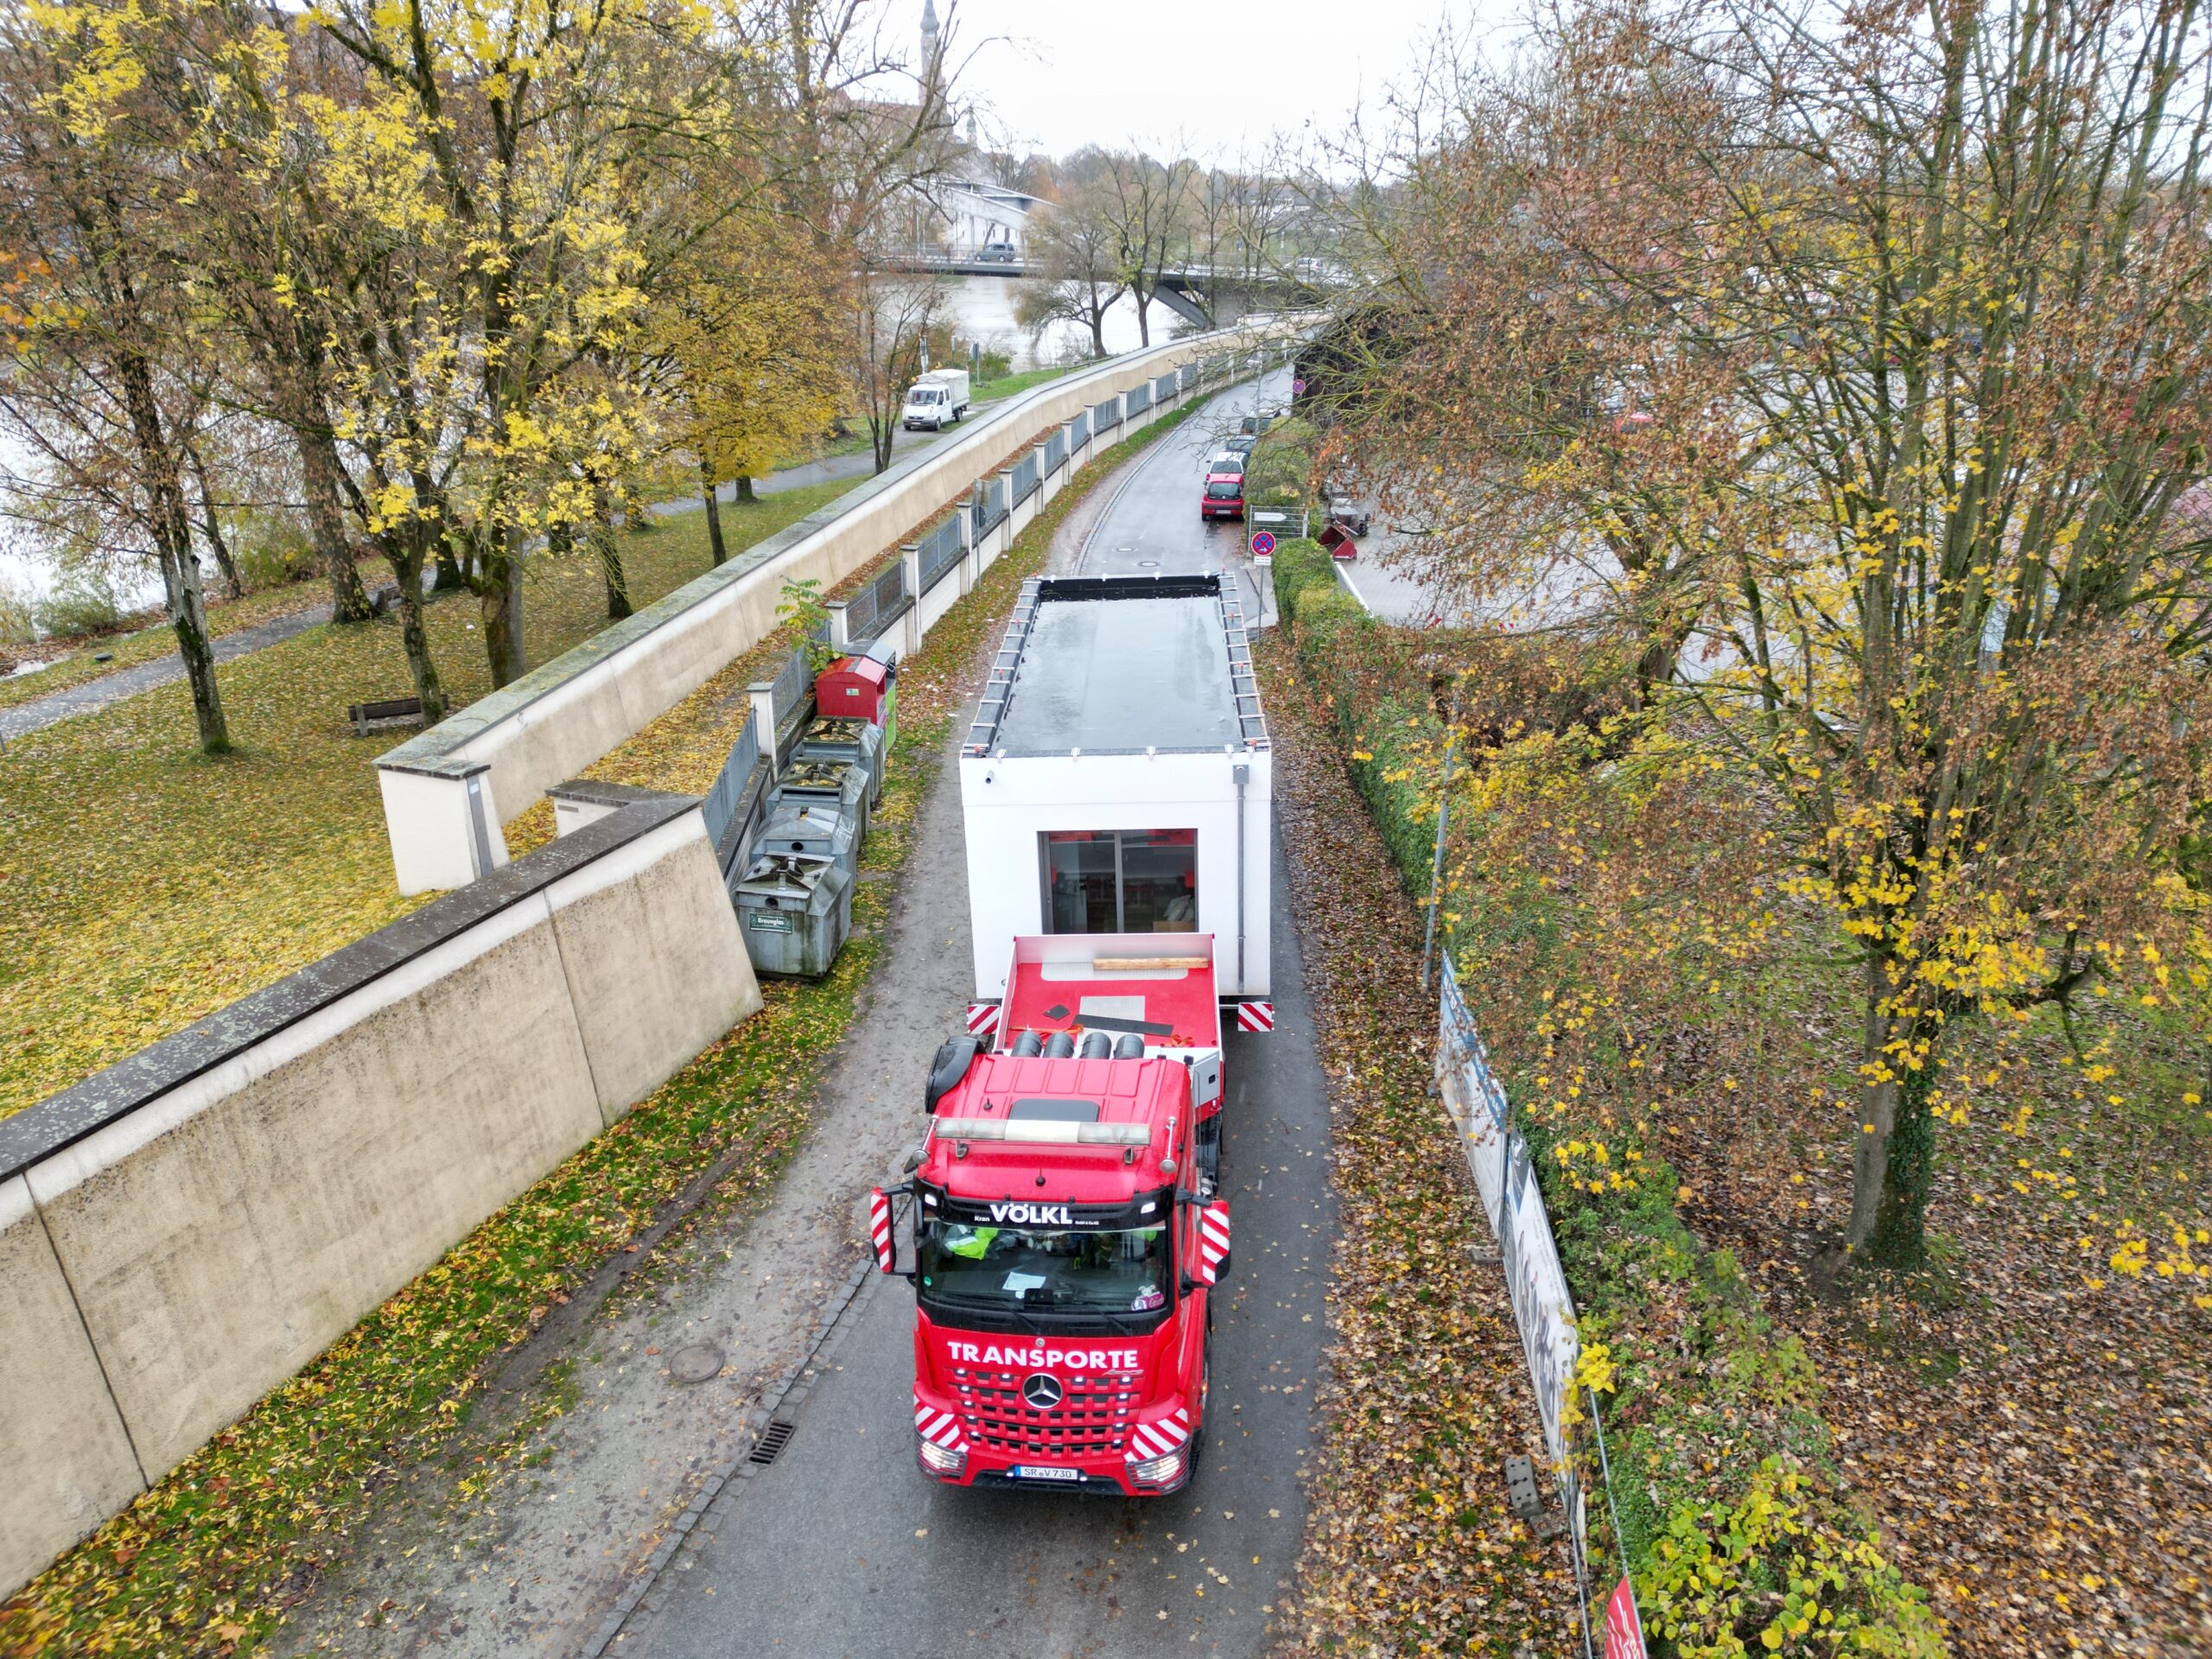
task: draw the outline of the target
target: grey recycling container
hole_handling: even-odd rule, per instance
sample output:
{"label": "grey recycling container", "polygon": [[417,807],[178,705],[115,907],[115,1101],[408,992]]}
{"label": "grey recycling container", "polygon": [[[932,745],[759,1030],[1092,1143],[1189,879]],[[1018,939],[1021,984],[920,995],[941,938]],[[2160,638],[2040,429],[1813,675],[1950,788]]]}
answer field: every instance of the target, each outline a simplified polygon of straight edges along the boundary
{"label": "grey recycling container", "polygon": [[828,972],[850,930],[852,880],[849,874],[830,860],[791,854],[771,854],[757,860],[731,891],[743,936],[755,973],[817,979]]}
{"label": "grey recycling container", "polygon": [[855,821],[857,836],[865,836],[869,816],[868,774],[855,762],[841,759],[794,759],[776,780],[770,792],[768,810],[771,816],[786,804],[817,804],[839,808]]}
{"label": "grey recycling container", "polygon": [[799,759],[849,760],[868,772],[869,779],[868,799],[871,809],[880,801],[888,760],[883,750],[881,728],[868,720],[841,717],[822,717],[812,721],[802,737],[796,753]]}
{"label": "grey recycling container", "polygon": [[835,804],[818,801],[791,801],[774,804],[768,808],[766,821],[755,835],[750,853],[754,860],[774,855],[791,855],[830,859],[849,877],[856,877],[860,827],[855,818]]}

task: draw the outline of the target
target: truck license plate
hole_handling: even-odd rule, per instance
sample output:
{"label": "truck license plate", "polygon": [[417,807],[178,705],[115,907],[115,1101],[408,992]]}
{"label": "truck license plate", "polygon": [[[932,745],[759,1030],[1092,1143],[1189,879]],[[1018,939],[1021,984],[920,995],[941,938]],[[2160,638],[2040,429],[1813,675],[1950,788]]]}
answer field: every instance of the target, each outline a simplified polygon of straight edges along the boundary
{"label": "truck license plate", "polygon": [[1080,1481],[1084,1477],[1078,1469],[1035,1465],[1014,1465],[1010,1471],[1015,1478],[1068,1482]]}

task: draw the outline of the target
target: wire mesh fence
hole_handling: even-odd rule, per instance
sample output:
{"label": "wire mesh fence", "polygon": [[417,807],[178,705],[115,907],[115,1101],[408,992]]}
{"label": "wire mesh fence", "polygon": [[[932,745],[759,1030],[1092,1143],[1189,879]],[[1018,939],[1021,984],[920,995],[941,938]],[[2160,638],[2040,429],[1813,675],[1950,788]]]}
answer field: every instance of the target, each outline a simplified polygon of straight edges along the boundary
{"label": "wire mesh fence", "polygon": [[732,855],[728,843],[743,842],[742,827],[734,822],[748,780],[759,761],[760,748],[755,721],[748,717],[706,798],[702,810],[706,830],[723,869],[727,869]]}
{"label": "wire mesh fence", "polygon": [[1007,516],[1007,508],[1004,480],[995,477],[978,481],[972,507],[974,535],[977,539],[987,534]]}
{"label": "wire mesh fence", "polygon": [[1039,459],[1033,449],[1024,454],[1010,471],[1011,497],[1013,505],[1019,505],[1037,490],[1040,481]]}
{"label": "wire mesh fence", "polygon": [[1043,467],[1047,474],[1058,471],[1066,460],[1068,443],[1067,435],[1064,429],[1056,429],[1048,435],[1044,448]]}
{"label": "wire mesh fence", "polygon": [[847,642],[856,649],[874,639],[886,624],[902,609],[906,599],[904,561],[894,560],[884,571],[854,595],[846,607]]}
{"label": "wire mesh fence", "polygon": [[1152,388],[1148,383],[1131,389],[1123,394],[1122,403],[1125,417],[1132,417],[1149,409],[1152,398]]}
{"label": "wire mesh fence", "polygon": [[918,545],[921,588],[925,592],[935,586],[941,577],[958,564],[965,548],[959,514],[956,512],[938,524]]}
{"label": "wire mesh fence", "polygon": [[1090,411],[1093,431],[1103,434],[1118,425],[1122,418],[1122,400],[1118,397],[1110,398],[1093,406]]}

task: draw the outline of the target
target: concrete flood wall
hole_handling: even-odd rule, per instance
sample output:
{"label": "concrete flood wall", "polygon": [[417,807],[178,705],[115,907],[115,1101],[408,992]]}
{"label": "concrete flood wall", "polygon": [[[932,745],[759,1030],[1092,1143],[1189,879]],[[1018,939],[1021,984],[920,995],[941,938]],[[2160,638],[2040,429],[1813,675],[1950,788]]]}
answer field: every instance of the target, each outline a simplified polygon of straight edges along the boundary
{"label": "concrete flood wall", "polygon": [[11,1592],[338,1338],[493,1213],[619,1117],[761,1003],[696,799],[660,794],[639,800],[0,1124],[0,1593]]}
{"label": "concrete flood wall", "polygon": [[[1026,438],[1039,438],[1093,404],[1151,383],[1183,365],[1232,353],[1238,364],[1287,330],[1273,327],[1192,336],[1051,382],[976,420],[966,431],[914,453],[834,503],[378,759],[377,766],[398,888],[405,894],[460,887],[507,858],[499,827],[657,718],[768,633],[786,581],[817,580],[826,591],[895,544],[899,536],[964,495],[976,478]],[[1160,417],[1175,399],[1143,410],[1128,429]],[[1031,496],[1020,523],[1037,510]]]}

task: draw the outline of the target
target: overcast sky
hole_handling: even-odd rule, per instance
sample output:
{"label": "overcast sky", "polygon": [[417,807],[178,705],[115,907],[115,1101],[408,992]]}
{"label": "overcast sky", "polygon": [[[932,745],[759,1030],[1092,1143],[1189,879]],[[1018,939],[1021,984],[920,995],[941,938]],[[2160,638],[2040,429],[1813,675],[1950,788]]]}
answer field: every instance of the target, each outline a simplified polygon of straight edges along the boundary
{"label": "overcast sky", "polygon": [[[1008,149],[1063,154],[1085,143],[1168,143],[1184,137],[1194,154],[1230,156],[1243,143],[1256,156],[1274,130],[1298,133],[1308,118],[1333,131],[1339,113],[1363,95],[1372,104],[1388,82],[1404,79],[1423,40],[1434,33],[1448,8],[1461,24],[1518,16],[1512,0],[957,0],[957,41],[976,54],[962,76],[961,92],[991,111]],[[906,16],[918,41],[922,0],[901,0],[888,16]]]}

